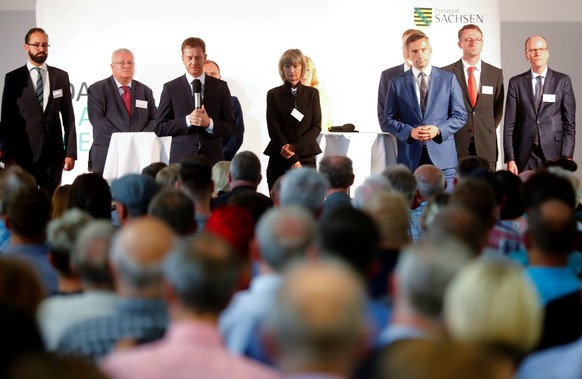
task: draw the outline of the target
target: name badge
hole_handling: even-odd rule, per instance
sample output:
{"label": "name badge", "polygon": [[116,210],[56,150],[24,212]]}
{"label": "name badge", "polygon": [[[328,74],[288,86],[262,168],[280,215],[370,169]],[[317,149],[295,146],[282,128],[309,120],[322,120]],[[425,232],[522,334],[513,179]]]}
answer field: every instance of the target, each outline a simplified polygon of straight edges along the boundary
{"label": "name badge", "polygon": [[483,85],[481,89],[481,94],[493,95],[493,88],[494,87],[490,86]]}
{"label": "name badge", "polygon": [[542,102],[551,103],[555,103],[556,99],[556,95],[554,94],[544,94],[543,93]]}
{"label": "name badge", "polygon": [[295,118],[300,122],[301,122],[304,117],[304,115],[299,111],[298,111],[295,107],[291,113],[291,115]]}
{"label": "name badge", "polygon": [[63,90],[61,89],[57,89],[59,90],[54,90],[53,93],[53,98],[58,98],[63,97]]}
{"label": "name badge", "polygon": [[136,108],[140,108],[147,109],[148,107],[148,105],[147,101],[143,100],[136,100]]}

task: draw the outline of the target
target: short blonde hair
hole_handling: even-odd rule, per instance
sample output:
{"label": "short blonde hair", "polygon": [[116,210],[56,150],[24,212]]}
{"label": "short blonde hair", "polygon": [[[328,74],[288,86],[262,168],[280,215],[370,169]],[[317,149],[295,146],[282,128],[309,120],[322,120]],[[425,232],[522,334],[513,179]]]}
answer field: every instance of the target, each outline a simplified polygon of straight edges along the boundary
{"label": "short blonde hair", "polygon": [[410,219],[410,214],[407,201],[402,194],[392,191],[382,191],[375,194],[364,203],[363,210],[370,215],[378,227],[381,238],[381,244],[393,247],[401,247],[410,241],[409,239],[408,230]]}
{"label": "short blonde hair", "polygon": [[459,340],[493,345],[513,349],[517,352],[524,354],[532,350],[536,345],[540,337],[543,314],[539,298],[532,284],[525,276],[521,267],[517,264],[506,259],[498,257],[479,258],[467,266],[454,279],[447,290],[445,297],[445,322],[452,337]]}
{"label": "short blonde hair", "polygon": [[230,191],[229,175],[230,167],[230,161],[220,161],[213,165],[212,170],[212,179],[214,183],[214,189],[216,193],[222,192],[226,192]]}
{"label": "short blonde hair", "polygon": [[319,79],[317,73],[317,69],[313,61],[310,57],[306,56],[305,57],[307,66],[306,69],[307,71],[307,67],[311,67],[312,76],[310,85],[312,87],[318,88],[319,86]]}
{"label": "short blonde hair", "polygon": [[292,65],[297,64],[301,64],[302,68],[301,69],[301,79],[304,75],[307,67],[307,62],[305,57],[302,52],[298,49],[287,49],[282,55],[279,60],[278,68],[281,79],[285,82],[284,66],[288,64]]}

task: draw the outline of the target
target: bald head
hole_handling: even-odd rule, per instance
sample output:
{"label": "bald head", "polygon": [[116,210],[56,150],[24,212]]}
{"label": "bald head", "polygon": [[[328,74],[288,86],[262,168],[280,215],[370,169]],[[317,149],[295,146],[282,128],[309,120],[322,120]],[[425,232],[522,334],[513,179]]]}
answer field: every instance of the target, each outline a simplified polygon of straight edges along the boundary
{"label": "bald head", "polygon": [[445,190],[445,182],[443,173],[440,169],[432,165],[425,164],[420,166],[415,170],[414,175],[416,179],[417,190],[423,200],[431,198],[441,193]]}
{"label": "bald head", "polygon": [[172,250],[176,241],[176,236],[169,227],[163,221],[150,217],[142,217],[131,221],[123,227],[113,241],[112,250],[112,262],[117,275],[118,288],[121,292],[128,291],[135,295],[161,295],[161,268],[161,264],[166,255]]}
{"label": "bald head", "polygon": [[269,327],[277,345],[282,369],[287,373],[299,372],[307,368],[319,371],[347,374],[355,359],[364,331],[364,307],[365,297],[362,283],[354,273],[341,263],[334,261],[308,261],[293,267],[286,276],[270,318]]}
{"label": "bald head", "polygon": [[560,200],[552,199],[544,202],[532,209],[527,213],[528,233],[530,243],[536,250],[545,255],[566,257],[573,249],[575,244],[577,231],[576,226],[575,213],[571,206]]}

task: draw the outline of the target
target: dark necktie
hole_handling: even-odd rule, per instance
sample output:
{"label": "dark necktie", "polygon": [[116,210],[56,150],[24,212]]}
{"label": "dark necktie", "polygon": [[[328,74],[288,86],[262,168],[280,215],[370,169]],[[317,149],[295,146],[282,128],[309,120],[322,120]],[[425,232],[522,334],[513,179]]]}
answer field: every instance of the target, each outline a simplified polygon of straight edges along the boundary
{"label": "dark necktie", "polygon": [[122,86],[123,91],[122,98],[124,104],[129,116],[131,117],[131,96],[130,91],[128,86]]}
{"label": "dark necktie", "polygon": [[542,101],[543,93],[543,87],[542,83],[543,77],[539,74],[536,78],[536,82],[535,101],[535,109],[537,110],[539,107]]}
{"label": "dark necktie", "polygon": [[428,80],[427,76],[424,72],[420,72],[418,76],[420,79],[419,89],[420,99],[420,108],[423,114],[425,113],[426,104],[428,89]]}
{"label": "dark necktie", "polygon": [[36,89],[36,96],[42,110],[44,103],[44,88],[42,74],[41,70],[38,66],[33,69],[36,70],[38,75],[37,74]]}
{"label": "dark necktie", "polygon": [[476,70],[476,67],[469,67],[468,70],[468,89],[472,107],[476,107],[475,106],[477,99],[477,92],[478,94],[476,82],[474,75],[474,71]]}

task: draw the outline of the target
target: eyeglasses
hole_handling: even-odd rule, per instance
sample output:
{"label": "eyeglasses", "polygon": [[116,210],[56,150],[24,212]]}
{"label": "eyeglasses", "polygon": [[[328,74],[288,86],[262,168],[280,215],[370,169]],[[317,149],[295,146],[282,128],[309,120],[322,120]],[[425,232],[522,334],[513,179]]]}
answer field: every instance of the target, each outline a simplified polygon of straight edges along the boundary
{"label": "eyeglasses", "polygon": [[132,61],[119,61],[117,62],[113,62],[111,63],[117,65],[122,66],[126,65],[130,66],[133,66],[134,64],[134,62]]}
{"label": "eyeglasses", "polygon": [[526,49],[526,52],[530,54],[531,55],[536,55],[538,53],[545,53],[548,49],[548,47],[543,47],[545,48],[531,49]]}
{"label": "eyeglasses", "polygon": [[479,43],[480,43],[484,40],[481,38],[474,38],[476,39],[471,38],[468,38],[464,39],[464,43],[465,42],[469,44],[474,43],[472,42]]}
{"label": "eyeglasses", "polygon": [[47,43],[37,43],[31,44],[27,43],[28,46],[31,46],[35,48],[36,49],[45,49],[50,47],[51,46]]}

